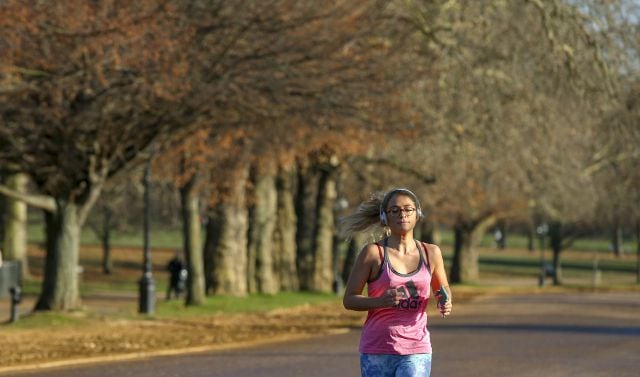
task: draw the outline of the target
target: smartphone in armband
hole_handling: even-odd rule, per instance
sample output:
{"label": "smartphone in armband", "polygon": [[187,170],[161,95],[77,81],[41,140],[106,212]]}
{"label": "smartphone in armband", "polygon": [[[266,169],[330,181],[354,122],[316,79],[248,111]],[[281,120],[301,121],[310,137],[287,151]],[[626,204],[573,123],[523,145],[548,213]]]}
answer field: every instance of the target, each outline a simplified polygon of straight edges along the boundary
{"label": "smartphone in armband", "polygon": [[442,287],[437,291],[436,292],[436,297],[438,297],[438,303],[440,307],[444,306],[449,299],[449,296],[445,288],[443,287]]}

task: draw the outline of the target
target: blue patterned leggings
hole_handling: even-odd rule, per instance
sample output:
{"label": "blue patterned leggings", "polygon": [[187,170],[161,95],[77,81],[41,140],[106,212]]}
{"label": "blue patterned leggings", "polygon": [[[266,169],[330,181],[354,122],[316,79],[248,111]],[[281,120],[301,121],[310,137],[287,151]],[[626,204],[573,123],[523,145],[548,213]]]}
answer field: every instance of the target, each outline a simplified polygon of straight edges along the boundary
{"label": "blue patterned leggings", "polygon": [[430,377],[432,354],[393,355],[387,354],[361,354],[360,361],[361,373],[362,377]]}

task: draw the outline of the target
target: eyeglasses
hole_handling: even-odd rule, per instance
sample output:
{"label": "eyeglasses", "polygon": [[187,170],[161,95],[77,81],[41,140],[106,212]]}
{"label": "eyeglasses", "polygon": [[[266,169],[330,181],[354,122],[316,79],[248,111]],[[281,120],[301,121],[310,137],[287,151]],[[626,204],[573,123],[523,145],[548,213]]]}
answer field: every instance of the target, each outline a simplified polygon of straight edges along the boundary
{"label": "eyeglasses", "polygon": [[417,210],[414,208],[410,208],[412,207],[405,208],[393,207],[386,211],[386,213],[391,215],[395,217],[401,217],[403,212],[406,213],[407,216],[411,216]]}

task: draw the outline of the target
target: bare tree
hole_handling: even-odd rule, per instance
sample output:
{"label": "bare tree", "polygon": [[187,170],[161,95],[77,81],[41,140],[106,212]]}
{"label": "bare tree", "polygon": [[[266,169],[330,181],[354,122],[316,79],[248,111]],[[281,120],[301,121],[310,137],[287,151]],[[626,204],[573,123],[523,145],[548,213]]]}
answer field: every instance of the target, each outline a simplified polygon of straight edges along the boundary
{"label": "bare tree", "polygon": [[[230,12],[223,3],[215,12],[197,7],[186,7],[193,13],[198,45],[194,52],[194,61],[202,62],[204,67],[194,79],[193,88],[199,95],[187,103],[207,120],[200,126],[211,127],[212,141],[234,133],[249,154],[248,163],[259,167],[273,160],[291,159],[295,156],[305,161],[310,153],[328,144],[349,145],[349,136],[371,121],[369,128],[380,127],[380,120],[372,114],[382,112],[379,101],[390,98],[389,89],[398,83],[383,76],[390,73],[384,58],[391,55],[388,41],[382,38],[381,25],[392,25],[386,18],[385,2],[350,2],[338,1],[327,3],[285,1],[245,2],[233,18],[220,18]],[[237,146],[230,145],[226,150],[219,147],[208,161],[212,169],[205,174],[211,178],[213,206],[228,199],[229,191],[215,189],[226,185],[217,181],[226,179],[229,166],[245,171],[245,166],[219,164],[219,155],[237,153]],[[298,253],[307,255],[299,260],[298,270],[301,278],[301,287],[311,289],[313,276],[315,238],[312,225],[306,239],[309,248],[298,247]],[[253,234],[249,246],[249,282],[254,281],[253,272],[261,250],[253,248],[271,241],[273,230],[266,229],[263,235]],[[303,216],[298,212],[298,222],[314,216]],[[245,240],[218,240],[226,244]],[[361,115],[366,111],[372,111],[371,117]],[[269,180],[274,179],[275,169],[271,177],[263,177]],[[219,237],[220,231],[209,228]],[[243,185],[237,185],[233,190],[240,190]],[[297,235],[305,233],[302,226]],[[252,231],[258,229],[255,223]],[[227,27],[222,33],[221,26]]]}
{"label": "bare tree", "polygon": [[178,48],[189,35],[188,31],[178,34],[174,7],[168,2],[139,2],[125,6],[112,2],[96,4],[79,1],[51,4],[37,2],[9,1],[0,6],[2,38],[2,94],[0,137],[4,142],[0,148],[0,161],[15,163],[19,170],[30,176],[38,190],[38,195],[24,195],[6,190],[2,192],[46,210],[47,252],[44,279],[36,310],[64,310],[78,307],[80,303],[77,272],[80,230],[108,178],[135,159],[169,124],[168,106],[182,94],[179,66],[184,63]]}
{"label": "bare tree", "polygon": [[501,217],[526,217],[532,207],[544,208],[548,216],[567,222],[591,216],[594,207],[585,204],[593,194],[593,181],[582,174],[589,163],[594,128],[606,107],[611,103],[611,76],[601,48],[607,42],[596,38],[593,24],[599,20],[573,4],[560,1],[546,2],[529,1],[500,3],[484,1],[412,1],[399,8],[403,18],[415,26],[417,33],[412,40],[418,47],[425,74],[407,93],[407,98],[415,105],[418,130],[412,147],[400,139],[397,148],[385,148],[391,155],[390,160],[399,160],[406,154],[418,162],[423,175],[432,175],[437,183],[425,190],[426,204],[433,217],[454,227],[456,236],[452,280],[462,282],[478,278],[478,255],[474,248],[490,226]]}

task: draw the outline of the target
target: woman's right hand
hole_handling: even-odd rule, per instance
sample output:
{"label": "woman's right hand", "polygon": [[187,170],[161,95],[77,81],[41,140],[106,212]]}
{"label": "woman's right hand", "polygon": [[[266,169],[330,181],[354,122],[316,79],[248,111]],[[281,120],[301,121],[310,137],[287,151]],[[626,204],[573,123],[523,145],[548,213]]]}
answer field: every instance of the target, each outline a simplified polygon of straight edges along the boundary
{"label": "woman's right hand", "polygon": [[406,294],[405,294],[404,290],[396,288],[390,288],[380,297],[381,307],[392,307],[398,305],[400,301],[406,298]]}

